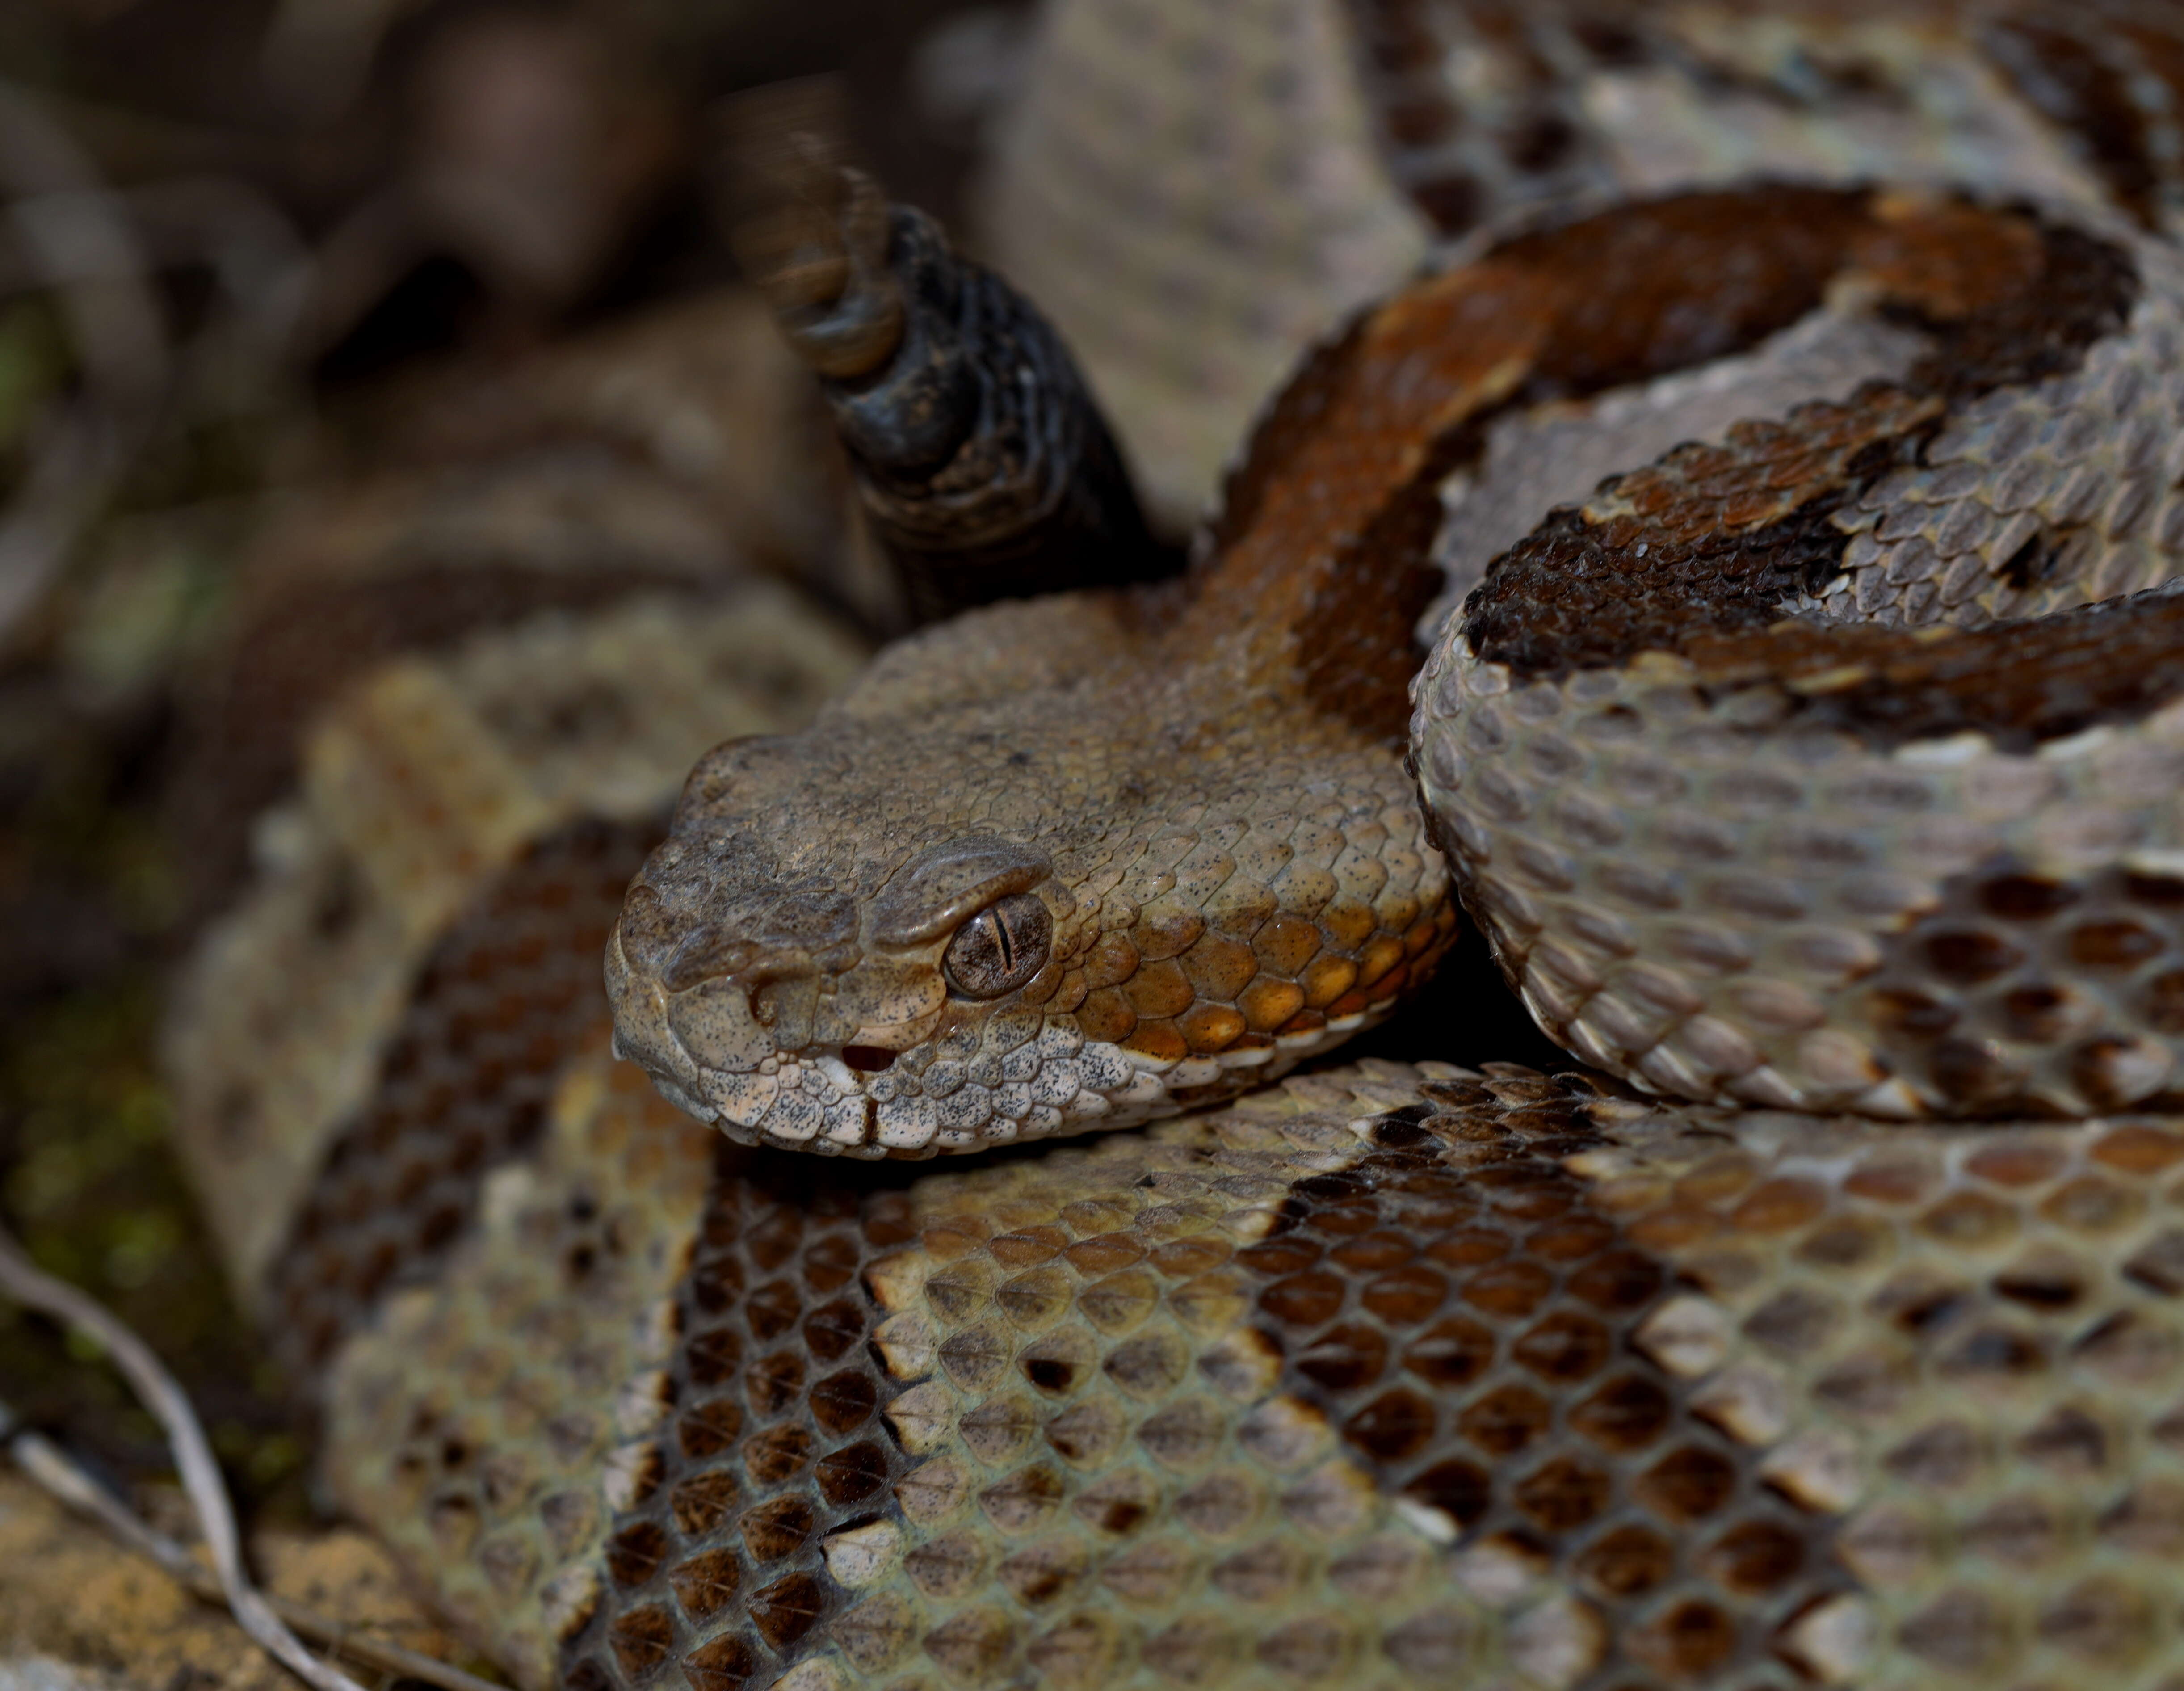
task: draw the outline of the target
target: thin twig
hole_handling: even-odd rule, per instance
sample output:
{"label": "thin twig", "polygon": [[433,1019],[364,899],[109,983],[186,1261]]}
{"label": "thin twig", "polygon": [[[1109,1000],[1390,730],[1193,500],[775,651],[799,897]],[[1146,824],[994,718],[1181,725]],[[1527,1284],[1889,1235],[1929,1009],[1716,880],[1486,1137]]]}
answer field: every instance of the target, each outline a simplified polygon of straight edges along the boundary
{"label": "thin twig", "polygon": [[0,1230],[0,1290],[27,1306],[64,1321],[103,1348],[165,1431],[182,1486],[194,1509],[224,1596],[237,1622],[265,1649],[319,1691],[364,1691],[357,1683],[320,1660],[284,1623],[251,1582],[242,1564],[239,1535],[222,1479],[203,1427],[178,1384],[142,1339],[81,1291],[39,1270],[8,1235]]}
{"label": "thin twig", "polygon": [[[216,1604],[224,1600],[218,1578],[176,1541],[151,1527],[58,1447],[39,1432],[25,1430],[8,1440],[7,1449],[25,1476],[59,1502],[95,1518],[129,1546],[149,1558],[197,1597]],[[506,1688],[420,1652],[355,1633],[350,1626],[270,1593],[265,1601],[301,1638],[333,1650],[361,1665],[385,1673],[416,1679],[448,1691],[506,1691]],[[5,1431],[6,1407],[0,1404],[0,1431]]]}
{"label": "thin twig", "polygon": [[[180,1543],[153,1530],[43,1435],[27,1429],[16,1431],[8,1440],[7,1450],[26,1476],[62,1504],[93,1516],[131,1547],[158,1562],[166,1571],[196,1590],[200,1578],[208,1582],[217,1597],[218,1583]],[[8,1419],[3,1406],[0,1406],[0,1423]]]}

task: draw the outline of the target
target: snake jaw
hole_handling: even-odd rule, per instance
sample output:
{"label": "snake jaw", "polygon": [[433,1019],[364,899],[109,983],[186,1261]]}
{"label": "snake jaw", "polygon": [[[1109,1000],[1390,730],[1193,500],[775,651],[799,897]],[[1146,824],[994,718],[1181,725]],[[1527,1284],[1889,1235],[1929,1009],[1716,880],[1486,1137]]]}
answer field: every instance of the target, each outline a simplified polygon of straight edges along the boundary
{"label": "snake jaw", "polygon": [[[1050,1007],[1086,944],[1072,894],[1035,856],[977,837],[916,855],[856,907],[857,937],[819,952],[768,937],[766,928],[799,925],[799,911],[831,915],[843,902],[833,893],[722,895],[716,868],[694,880],[689,852],[664,849],[632,890],[607,947],[606,974],[618,1053],[638,1063],[668,1102],[741,1141],[860,1157],[914,1156],[1141,1121],[1178,1108],[1166,1072],[1178,1067],[1086,1038],[1073,1015]],[[1052,913],[1053,951],[1028,980],[991,1001],[952,994],[941,962],[956,935],[994,898],[1038,897]],[[691,903],[694,890],[712,919],[669,932],[671,909]]]}
{"label": "snake jaw", "polygon": [[[1282,1069],[1352,1034],[1374,1017],[1351,1016],[1307,1040],[1288,1039],[1275,1049],[1172,1059],[1086,1036],[1075,1014],[1022,1002],[1024,993],[1052,996],[1078,959],[1062,952],[1020,993],[991,1003],[965,1002],[937,987],[944,933],[926,942],[927,957],[883,955],[838,977],[794,973],[778,958],[738,974],[710,977],[678,989],[641,965],[619,923],[607,946],[606,979],[616,1022],[616,1052],[643,1066],[665,1099],[739,1141],[862,1158],[928,1156],[1032,1138],[1138,1125],[1188,1108],[1205,1089]],[[798,1016],[797,1029],[822,1028],[827,1037],[791,1046],[779,1036],[786,1017],[767,1024],[759,1007],[786,987],[814,1002]],[[843,1011],[916,1010],[895,1020],[861,1022]],[[642,927],[649,900],[632,897],[633,925]],[[934,982],[930,999],[911,987]]]}

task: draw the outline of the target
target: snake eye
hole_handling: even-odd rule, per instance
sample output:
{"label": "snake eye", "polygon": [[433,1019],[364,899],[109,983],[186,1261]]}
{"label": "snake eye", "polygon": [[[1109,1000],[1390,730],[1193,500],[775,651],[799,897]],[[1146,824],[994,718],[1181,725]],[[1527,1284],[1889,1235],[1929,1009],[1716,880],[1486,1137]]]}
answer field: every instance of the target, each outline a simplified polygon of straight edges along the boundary
{"label": "snake eye", "polygon": [[1045,903],[1032,893],[1020,892],[1006,896],[972,917],[955,932],[944,956],[944,969],[950,987],[961,996],[974,999],[994,999],[1031,980],[1048,958],[1052,940],[1052,918]]}

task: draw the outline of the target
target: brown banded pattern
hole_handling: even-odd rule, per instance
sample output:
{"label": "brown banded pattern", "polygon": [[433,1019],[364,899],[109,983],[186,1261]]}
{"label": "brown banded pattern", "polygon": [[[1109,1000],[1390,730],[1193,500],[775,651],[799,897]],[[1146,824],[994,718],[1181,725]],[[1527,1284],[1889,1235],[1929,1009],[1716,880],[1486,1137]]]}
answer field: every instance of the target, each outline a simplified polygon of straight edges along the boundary
{"label": "brown banded pattern", "polygon": [[[332,1147],[346,1135],[376,1144],[359,1166],[363,1180],[466,1186],[480,1171],[465,1142],[504,1143],[560,1060],[557,1041],[526,1020],[533,1011],[595,1014],[595,968],[566,924],[627,873],[614,857],[649,839],[688,760],[721,730],[792,726],[853,671],[860,649],[846,634],[770,583],[751,583],[699,603],[638,593],[580,622],[551,612],[471,637],[448,652],[389,661],[335,695],[301,737],[299,789],[254,824],[267,861],[248,896],[208,928],[176,984],[164,1035],[181,1152],[198,1185],[231,1278],[247,1306],[267,1309],[269,1268],[286,1247],[330,1252],[318,1270],[329,1290],[378,1275],[350,1251],[380,1220],[337,1246],[311,1226],[298,1238],[298,1211],[330,1197],[315,1187]],[[405,1019],[410,1052],[436,1071],[415,1098],[380,1085]],[[477,901],[534,847],[536,881],[488,916]],[[452,1092],[478,1102],[478,1119],[451,1125],[439,1115]],[[467,1018],[482,1007],[504,1031],[454,1049],[478,1031]],[[411,1231],[440,1205],[435,1202],[391,1225]],[[315,1303],[307,1325],[348,1319]],[[437,947],[444,974],[418,992]],[[283,1348],[319,1343],[290,1328]]]}
{"label": "brown banded pattern", "polygon": [[271,1330],[276,1353],[298,1381],[309,1383],[393,1286],[426,1281],[474,1214],[479,1188],[497,1165],[528,1150],[539,1133],[555,1074],[600,1022],[593,952],[604,941],[627,879],[659,832],[657,823],[616,824],[587,819],[535,843],[447,933],[422,965],[400,1023],[389,1035],[368,1108],[331,1146],[269,1276],[277,1289]]}
{"label": "brown banded pattern", "polygon": [[1491,564],[1415,686],[1414,756],[1423,793],[1506,971],[1552,1037],[1651,1090],[1690,1097],[1903,1116],[2084,1113],[2152,1098],[2167,1087],[2176,1051],[2153,988],[2172,924],[2156,901],[2077,941],[2101,963],[2067,973],[2059,957],[2004,987],[2021,996],[1958,1025],[1964,988],[2014,971],[2013,943],[1968,929],[1947,912],[2003,883],[2100,911],[2124,885],[2164,885],[2177,873],[2178,600],[2169,583],[2184,559],[2184,499],[2176,492],[2184,274],[2164,244],[1950,204],[1883,198],[1845,256],[1928,342],[1896,375],[1677,447],[1555,511]]}
{"label": "brown banded pattern", "polygon": [[2175,1186],[2184,1136],[2147,1119],[1975,1133],[1645,1105],[1592,1076],[1375,1065],[1288,1083],[1227,1112],[956,1172],[870,1166],[802,1178],[763,1153],[716,1149],[592,1057],[568,1072],[545,1145],[458,1248],[437,1290],[405,1294],[339,1365],[334,1469],[345,1496],[521,1667],[526,1683],[604,1686],[1449,1684],[1508,1674],[1560,1687],[1984,1683],[2006,1662],[2125,1685],[2184,1649],[2168,1590],[2184,1479]]}
{"label": "brown banded pattern", "polygon": [[2184,93],[2184,27],[2162,0],[2105,0],[2070,6],[2004,0],[1910,7],[1860,0],[1771,0],[1764,6],[1618,3],[1614,0],[1206,0],[1183,7],[1124,0],[1059,0],[1046,8],[1026,82],[998,159],[983,248],[1051,315],[1078,354],[1156,505],[1180,524],[1213,504],[1224,465],[1298,354],[1362,302],[1401,285],[1425,252],[1471,256],[1514,220],[1763,179],[1847,187],[1882,182],[2122,209],[2145,227],[2174,233],[2184,198],[2176,113]]}

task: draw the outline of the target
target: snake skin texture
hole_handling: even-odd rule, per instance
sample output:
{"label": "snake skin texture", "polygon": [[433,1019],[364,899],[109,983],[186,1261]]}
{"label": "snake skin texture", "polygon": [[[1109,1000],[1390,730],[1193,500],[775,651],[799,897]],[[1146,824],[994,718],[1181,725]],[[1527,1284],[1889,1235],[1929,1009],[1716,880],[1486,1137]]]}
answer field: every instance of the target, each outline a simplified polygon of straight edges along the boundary
{"label": "snake skin texture", "polygon": [[1255,409],[1289,371],[1300,351],[1345,312],[1386,291],[1428,251],[1429,226],[1387,178],[1373,144],[1372,111],[1352,70],[1353,31],[1341,6],[1312,0],[1220,0],[1184,6],[1065,1],[1044,8],[1024,89],[998,148],[981,232],[994,261],[1056,322],[1088,373],[1107,416],[1118,426],[1147,503],[1178,528],[1202,516]]}
{"label": "snake skin texture", "polygon": [[1428,253],[1466,254],[1514,214],[1600,205],[1763,176],[1847,186],[1880,181],[2124,207],[2142,223],[2174,234],[2184,209],[2177,165],[2184,22],[2161,0],[2064,5],[1993,0],[1902,6],[1882,0],[1772,0],[1763,7],[1689,0],[1057,0],[1045,8],[1025,94],[995,158],[983,243],[1003,271],[1043,305],[1079,354],[1155,507],[1181,524],[1208,511],[1251,417],[1306,347],[1356,307],[1401,283]]}
{"label": "snake skin texture", "polygon": [[[1677,1095],[1900,1115],[2110,1109],[2162,1091],[2171,1063],[2168,1013],[2144,996],[2169,950],[2176,855],[2175,600],[2155,589],[2176,569],[2176,281],[2165,246],[2086,248],[2048,234],[2033,315],[2001,291],[1942,326],[1942,348],[1893,382],[1732,426],[1720,443],[1685,446],[1557,512],[1496,561],[1421,680],[1418,754],[1425,793],[1502,958],[1542,1025],[1573,1051]],[[2015,974],[2016,945],[1966,914],[2036,924],[2036,904],[2080,907],[2045,962]],[[1963,262],[1981,239],[1969,227],[1925,235],[1881,207],[1897,258],[1936,236]],[[1974,346],[2005,315],[2017,320],[1994,343],[2034,349],[2034,368],[1981,369]],[[1992,958],[1967,963],[1958,952],[1992,940]]]}
{"label": "snake skin texture", "polygon": [[[996,606],[883,650],[851,682],[855,648],[790,599],[645,593],[599,617],[558,611],[352,678],[304,740],[297,793],[256,829],[270,868],[212,932],[169,1030],[181,1134],[233,1269],[324,1434],[326,1491],[527,1691],[2176,1691],[2184,1685],[2184,271],[2172,246],[2184,25],[2164,6],[1722,8],[1063,0],[994,204],[1063,251],[1057,218],[1110,219],[1118,243],[1105,347],[1086,360],[1127,447],[1144,452],[1109,370],[1136,368],[1175,444],[1430,245],[1447,261],[1334,332],[1263,413],[1189,576]],[[1431,976],[1468,910],[1570,1069],[1312,1063]],[[1139,142],[1184,157],[1178,202],[1132,197]],[[1162,213],[1212,196],[1229,211],[1202,249]]]}
{"label": "snake skin texture", "polygon": [[[893,649],[807,739],[734,741],[708,757],[687,789],[681,828],[647,862],[608,952],[619,1047],[661,1077],[676,1102],[745,1137],[862,1156],[950,1149],[1148,1119],[1279,1073],[1386,1013],[1411,973],[1428,969],[1453,933],[1454,908],[1398,759],[1364,728],[1314,706],[1299,674],[1287,692],[1238,688],[1228,667],[1163,661],[1210,641],[1241,645],[1208,613],[1177,626],[1171,644],[1128,639],[1128,600],[1069,596],[976,613]],[[1052,946],[1037,976],[1000,1001],[970,1001],[947,990],[941,957],[960,919],[1009,892],[1029,896],[1052,924]],[[1168,754],[1175,723],[1193,724],[1212,757],[1181,762]],[[722,797],[702,840],[689,825],[712,794]],[[1111,708],[1119,692],[1140,707],[1123,716]]]}
{"label": "snake skin texture", "polygon": [[1289,1082],[1228,1111],[952,1174],[837,1164],[807,1174],[682,1125],[593,1058],[573,1063],[554,1103],[549,1152],[488,1185],[485,1225],[454,1253],[440,1290],[397,1304],[337,1373],[332,1438],[347,1501],[439,1578],[445,1600],[530,1682],[697,1687],[1003,1684],[1692,1685],[2168,1683],[2184,1645],[2176,1596],[2184,1490],[2175,1186],[2184,1142],[2172,1125],[2131,1119],[1976,1136],[1768,1113],[1654,1109],[1584,1075],[1375,1065]]}

